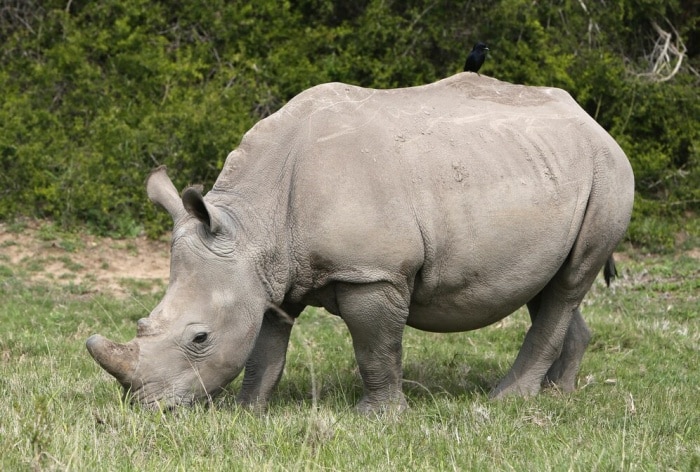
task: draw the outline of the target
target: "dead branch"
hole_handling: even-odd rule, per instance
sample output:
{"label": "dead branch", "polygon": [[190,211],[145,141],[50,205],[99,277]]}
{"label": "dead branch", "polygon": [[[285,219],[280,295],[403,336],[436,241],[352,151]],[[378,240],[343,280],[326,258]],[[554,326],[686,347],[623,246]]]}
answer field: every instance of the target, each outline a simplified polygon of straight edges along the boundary
{"label": "dead branch", "polygon": [[588,37],[589,49],[593,44],[593,35],[594,29],[598,33],[600,33],[600,29],[599,25],[595,22],[586,5],[583,0],[578,0],[581,7],[584,12],[588,17],[588,28],[587,33]]}
{"label": "dead branch", "polygon": [[663,29],[653,20],[651,24],[658,36],[651,54],[647,58],[651,64],[651,71],[637,75],[647,77],[656,82],[664,82],[669,80],[675,76],[681,68],[683,61],[686,56],[687,49],[678,33],[668,20],[666,21],[672,32],[668,32]]}

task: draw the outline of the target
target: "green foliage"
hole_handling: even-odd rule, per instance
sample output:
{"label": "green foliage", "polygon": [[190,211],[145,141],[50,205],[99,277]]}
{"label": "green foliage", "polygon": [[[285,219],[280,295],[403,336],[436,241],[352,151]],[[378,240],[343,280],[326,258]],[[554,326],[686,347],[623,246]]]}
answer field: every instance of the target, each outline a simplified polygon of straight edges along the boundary
{"label": "green foliage", "polygon": [[[491,2],[410,0],[406,1],[366,0],[355,2],[324,0],[233,2],[178,2],[135,0],[76,2],[28,0],[4,7],[0,19],[0,183],[3,198],[0,220],[26,215],[52,218],[66,227],[84,222],[100,233],[131,234],[144,230],[155,235],[168,225],[167,217],[155,217],[143,189],[143,182],[152,166],[168,164],[178,187],[194,182],[213,183],[229,151],[234,148],[246,130],[306,88],[330,80],[380,88],[409,86],[431,82],[461,70],[467,52],[477,40],[485,40],[492,49],[481,72],[510,82],[563,87],[622,145],[634,167],[642,210],[634,213],[657,220],[661,239],[645,233],[648,222],[637,221],[629,239],[655,249],[673,247],[673,228],[665,223],[696,216],[700,208],[700,101],[698,97],[698,7],[686,0],[627,0],[612,3],[510,0]],[[688,47],[682,68],[671,80],[661,81],[648,73],[660,38],[653,24],[679,35]],[[661,72],[670,73],[671,62]]]}

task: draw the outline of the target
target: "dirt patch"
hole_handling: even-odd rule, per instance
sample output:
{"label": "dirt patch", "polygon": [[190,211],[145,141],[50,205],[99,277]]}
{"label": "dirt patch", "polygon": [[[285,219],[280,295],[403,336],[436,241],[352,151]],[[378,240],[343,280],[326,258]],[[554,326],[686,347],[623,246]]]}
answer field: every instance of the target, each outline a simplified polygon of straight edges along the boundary
{"label": "dirt patch", "polygon": [[167,239],[155,241],[142,236],[125,240],[97,237],[86,234],[73,234],[61,232],[50,223],[32,221],[14,225],[0,224],[0,266],[8,267],[12,274],[34,283],[49,283],[71,288],[81,293],[102,293],[120,297],[129,296],[135,292],[158,291],[168,284],[170,247]]}

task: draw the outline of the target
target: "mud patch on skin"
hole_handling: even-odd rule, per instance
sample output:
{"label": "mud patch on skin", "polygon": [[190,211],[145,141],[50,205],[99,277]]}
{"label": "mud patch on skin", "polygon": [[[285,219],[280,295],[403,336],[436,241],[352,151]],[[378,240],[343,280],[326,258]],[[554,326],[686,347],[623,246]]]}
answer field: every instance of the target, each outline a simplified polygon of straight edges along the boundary
{"label": "mud patch on skin", "polygon": [[126,298],[135,292],[144,293],[160,291],[168,284],[170,253],[169,237],[159,240],[151,240],[143,236],[126,239],[105,238],[84,234],[69,234],[54,230],[52,223],[40,221],[25,221],[17,224],[0,223],[0,266],[4,266],[4,270],[30,283],[47,283],[73,289],[81,293],[96,293]]}

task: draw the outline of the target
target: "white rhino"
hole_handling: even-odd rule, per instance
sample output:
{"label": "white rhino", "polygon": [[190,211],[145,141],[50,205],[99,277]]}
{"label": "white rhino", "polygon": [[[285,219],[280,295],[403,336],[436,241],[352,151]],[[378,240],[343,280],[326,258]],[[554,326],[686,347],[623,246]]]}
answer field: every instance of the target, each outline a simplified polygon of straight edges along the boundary
{"label": "white rhino", "polygon": [[86,343],[94,359],[121,383],[134,401],[163,408],[212,398],[246,367],[239,402],[257,407],[266,404],[283,371],[293,321],[307,305],[320,306],[343,319],[350,331],[365,391],[358,407],[362,412],[406,407],[402,387],[402,336],[406,325],[427,331],[448,332],[472,330],[495,323],[526,304],[533,322],[513,366],[492,392],[492,396],[536,394],[545,380],[571,391],[590,335],[578,306],[627,229],[633,203],[634,177],[628,160],[616,142],[563,90],[515,85],[468,73],[461,73],[429,85],[379,91],[338,83],[314,86],[253,127],[229,156],[212,190],[203,198],[201,188],[190,187],[180,196],[162,168],[153,172],[147,182],[148,196],[171,214],[174,222],[170,279],[166,295],[149,317],[139,321],[136,339],[122,345],[95,334]]}

